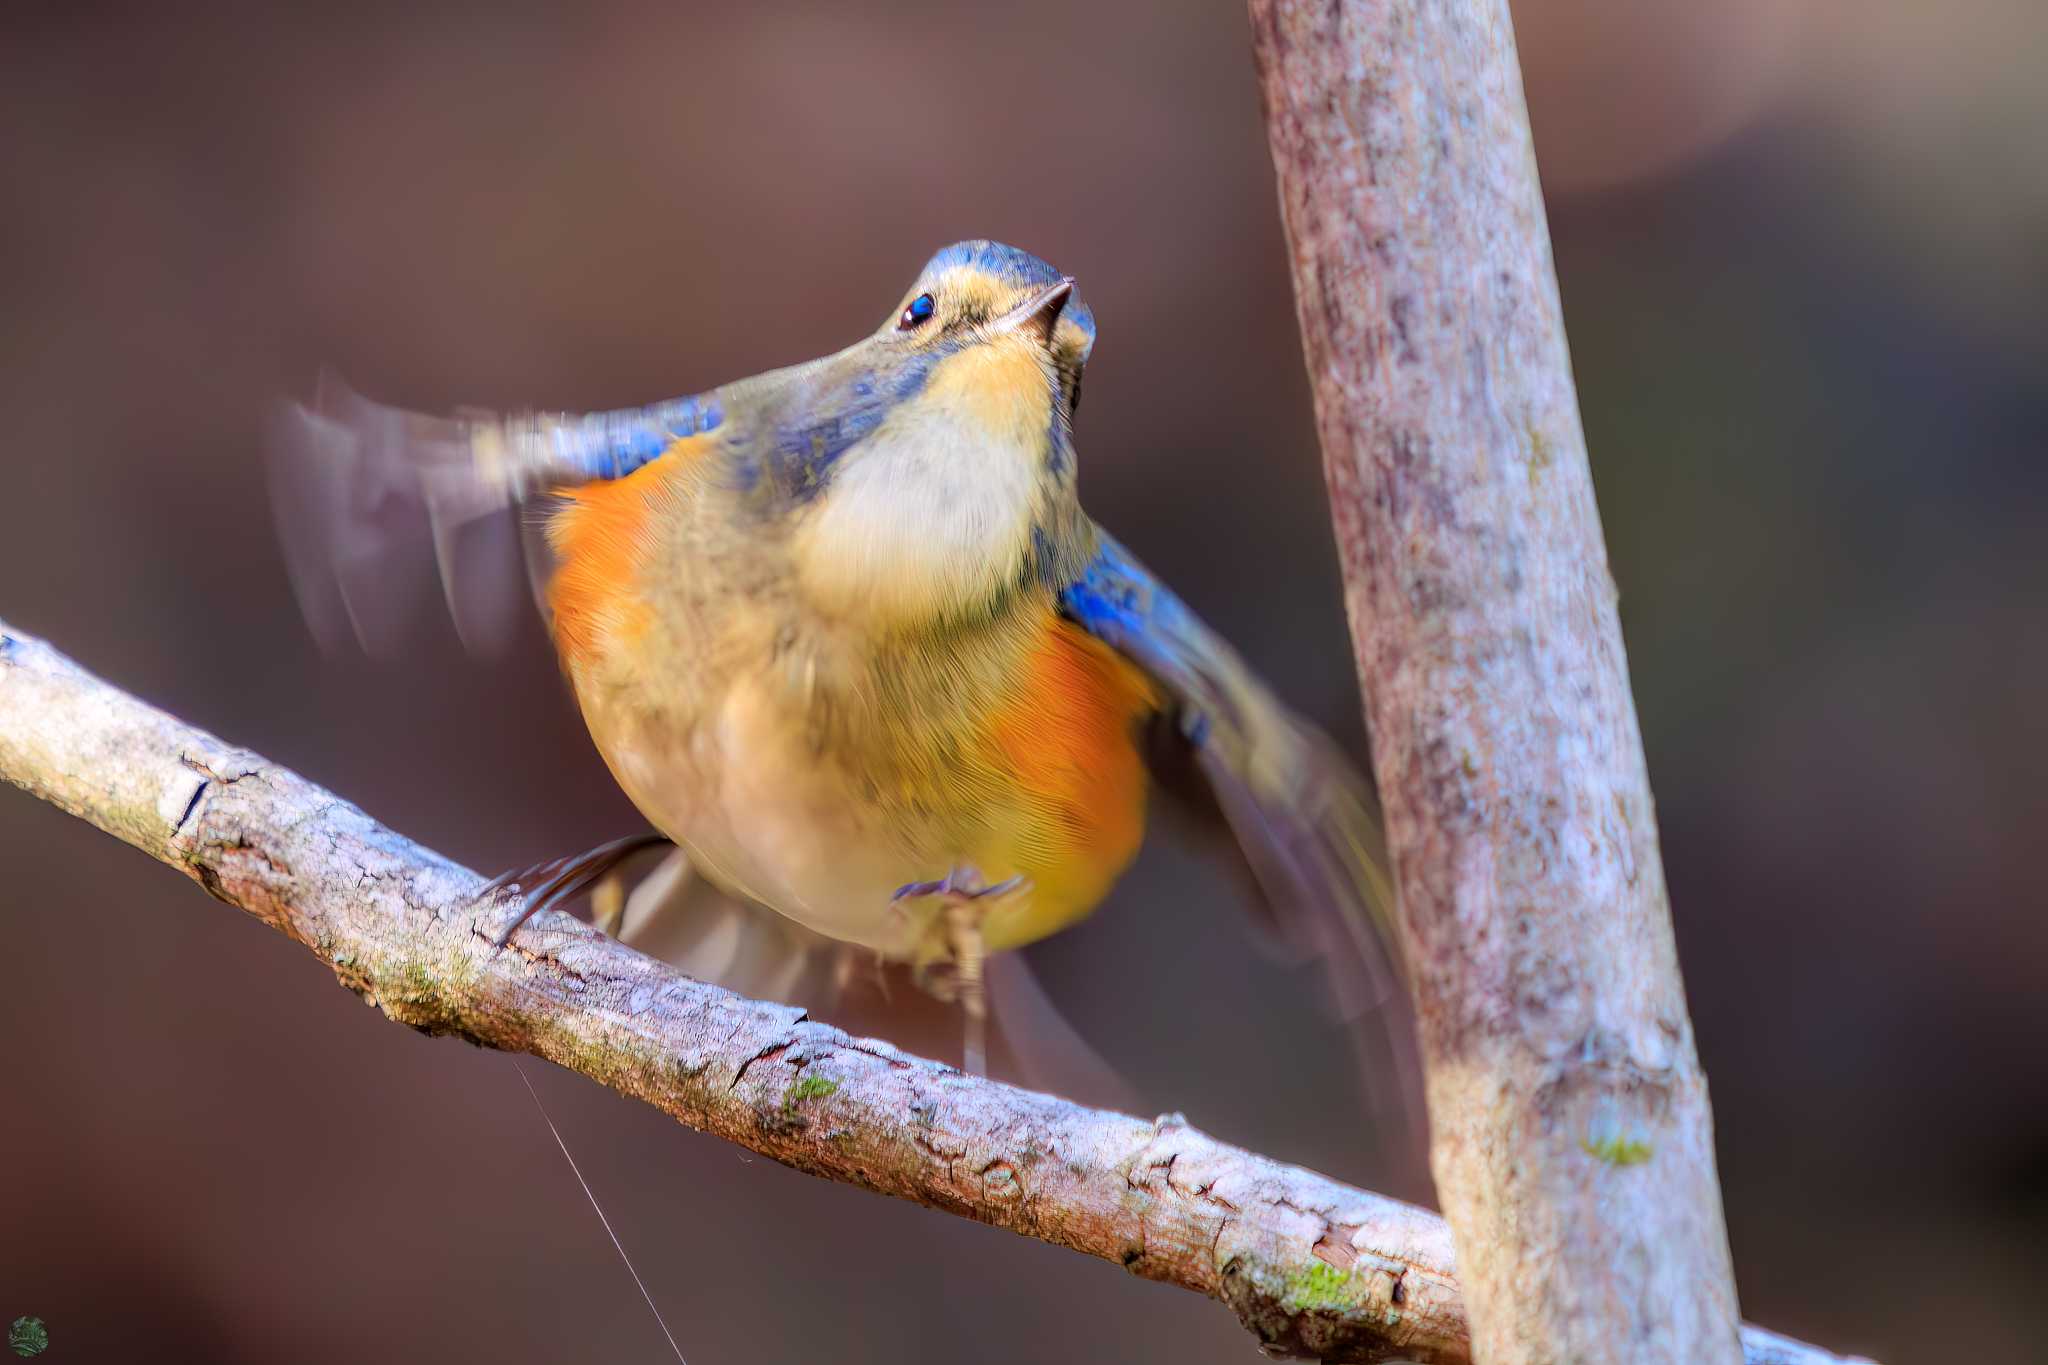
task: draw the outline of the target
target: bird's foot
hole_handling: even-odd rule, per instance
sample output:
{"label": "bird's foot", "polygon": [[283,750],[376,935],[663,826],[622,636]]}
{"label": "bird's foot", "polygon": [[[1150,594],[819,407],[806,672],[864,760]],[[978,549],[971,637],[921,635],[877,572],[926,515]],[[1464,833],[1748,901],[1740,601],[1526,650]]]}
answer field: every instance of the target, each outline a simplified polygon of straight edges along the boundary
{"label": "bird's foot", "polygon": [[899,887],[892,895],[892,902],[899,905],[904,901],[928,897],[940,897],[970,901],[1002,896],[1023,887],[1027,879],[1020,875],[991,886],[983,885],[978,871],[970,866],[962,866],[954,869],[943,878],[935,881],[912,882]]}
{"label": "bird's foot", "polygon": [[1020,875],[986,886],[976,870],[962,865],[938,881],[914,882],[899,888],[892,899],[899,905],[906,900],[929,898],[939,901],[940,909],[913,959],[913,978],[920,987],[941,1000],[960,1003],[965,1032],[962,1069],[976,1075],[986,1075],[987,999],[984,968],[988,958],[981,926],[994,902],[1027,886],[1027,880]]}
{"label": "bird's foot", "polygon": [[[672,843],[666,835],[647,833],[614,840],[581,854],[552,860],[496,877],[485,889],[485,898],[516,897],[517,913],[493,938],[494,947],[503,948],[525,922],[540,912],[560,906],[607,877],[633,855],[648,848]],[[598,906],[600,921],[605,917],[607,906]]]}

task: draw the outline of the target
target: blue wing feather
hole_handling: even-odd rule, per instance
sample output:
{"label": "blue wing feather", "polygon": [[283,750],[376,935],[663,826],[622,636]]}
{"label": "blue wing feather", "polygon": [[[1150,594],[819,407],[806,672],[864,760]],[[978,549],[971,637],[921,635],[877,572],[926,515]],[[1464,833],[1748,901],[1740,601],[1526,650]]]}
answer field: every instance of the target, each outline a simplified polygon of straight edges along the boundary
{"label": "blue wing feather", "polygon": [[1175,719],[1289,935],[1327,957],[1341,1005],[1348,1015],[1383,1002],[1401,963],[1380,834],[1364,779],[1329,738],[1286,710],[1225,642],[1121,545],[1104,533],[1097,553],[1080,573],[1055,589],[1063,614],[1145,670],[1173,700]]}
{"label": "blue wing feather", "polygon": [[402,644],[421,585],[439,577],[449,611],[463,640],[479,653],[496,653],[507,645],[527,607],[518,567],[523,551],[537,604],[552,562],[537,519],[518,515],[523,502],[549,489],[624,477],[662,456],[677,440],[719,429],[727,416],[717,391],[640,408],[587,414],[466,415],[439,417],[397,409],[365,399],[332,375],[324,373],[311,406],[285,405],[276,415],[270,442],[271,487],[291,577],[316,635],[332,647],[352,637],[372,653],[395,652]]}

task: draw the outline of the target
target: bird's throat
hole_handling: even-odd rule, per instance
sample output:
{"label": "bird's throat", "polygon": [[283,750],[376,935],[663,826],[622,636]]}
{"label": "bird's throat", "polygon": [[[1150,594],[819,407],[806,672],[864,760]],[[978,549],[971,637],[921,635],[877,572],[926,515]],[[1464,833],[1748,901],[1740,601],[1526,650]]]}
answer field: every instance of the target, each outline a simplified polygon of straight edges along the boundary
{"label": "bird's throat", "polygon": [[1015,583],[1031,550],[1033,525],[1054,490],[1049,483],[1052,389],[1042,360],[1026,345],[972,346],[940,364],[919,396],[897,407],[879,429],[841,462],[824,494],[807,510],[795,536],[796,563],[807,600],[833,616],[892,628],[916,628],[974,610]]}

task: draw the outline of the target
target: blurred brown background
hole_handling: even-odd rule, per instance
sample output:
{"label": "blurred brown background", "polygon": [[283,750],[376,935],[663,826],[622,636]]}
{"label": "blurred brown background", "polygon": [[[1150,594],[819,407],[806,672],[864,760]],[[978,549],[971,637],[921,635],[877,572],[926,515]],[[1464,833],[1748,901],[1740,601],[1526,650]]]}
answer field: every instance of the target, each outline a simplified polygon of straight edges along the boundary
{"label": "blurred brown background", "polygon": [[[1076,274],[1103,327],[1079,432],[1089,504],[1308,710],[1363,746],[1244,16],[1232,2],[832,5],[9,6],[0,24],[0,612],[128,688],[310,774],[411,835],[486,870],[531,861],[637,827],[585,742],[536,628],[509,663],[472,662],[436,620],[403,665],[319,657],[300,624],[272,536],[258,464],[262,403],[332,361],[370,394],[414,405],[605,407],[650,401],[835,348],[875,324],[933,247],[973,234],[1017,242]],[[1529,1],[1516,7],[1576,366],[1628,635],[1699,1042],[1714,1086],[1730,1231],[1749,1316],[1889,1363],[2040,1359],[2048,1220],[2047,816],[2048,520],[2048,20],[2033,0]],[[0,1068],[0,1317],[44,1316],[55,1361],[661,1360],[661,1340],[504,1058],[418,1037],[368,1012],[299,949],[52,809],[0,792]],[[560,1072],[538,1078],[692,1361],[1250,1361],[1252,1344],[1218,1307],[1049,1248],[783,1171]],[[1289,973],[1247,952],[1225,884],[1169,828],[1098,918],[1032,954],[1051,991],[1153,1104],[1251,1146],[1370,1184],[1346,1053]]]}

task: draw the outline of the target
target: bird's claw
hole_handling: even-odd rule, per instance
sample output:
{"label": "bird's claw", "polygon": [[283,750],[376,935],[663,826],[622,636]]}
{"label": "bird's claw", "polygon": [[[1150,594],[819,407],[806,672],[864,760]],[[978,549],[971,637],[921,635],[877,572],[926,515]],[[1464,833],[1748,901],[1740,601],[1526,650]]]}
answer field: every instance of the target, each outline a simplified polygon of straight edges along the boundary
{"label": "bird's claw", "polygon": [[943,912],[934,925],[940,940],[928,956],[921,953],[913,968],[913,978],[923,990],[946,1002],[959,1002],[966,1020],[962,1070],[986,1075],[986,1028],[987,1008],[984,975],[987,954],[981,929],[989,901],[1020,890],[1028,884],[1025,876],[1014,876],[993,885],[985,885],[976,869],[961,865],[937,881],[911,882],[899,888],[891,899],[898,908],[909,899],[934,898],[942,902]]}
{"label": "bird's claw", "polygon": [[506,872],[486,883],[481,900],[494,904],[511,898],[518,906],[517,913],[492,938],[493,950],[502,950],[522,925],[541,912],[564,904],[609,875],[631,856],[646,848],[672,842],[664,835],[648,833],[614,840],[581,854],[553,859],[527,868]]}
{"label": "bird's claw", "polygon": [[953,869],[940,880],[911,882],[899,887],[892,895],[892,903],[933,896],[971,900],[1004,895],[1022,887],[1027,879],[1020,874],[993,885],[982,885],[979,872],[969,865]]}

